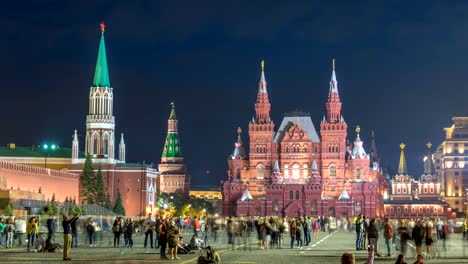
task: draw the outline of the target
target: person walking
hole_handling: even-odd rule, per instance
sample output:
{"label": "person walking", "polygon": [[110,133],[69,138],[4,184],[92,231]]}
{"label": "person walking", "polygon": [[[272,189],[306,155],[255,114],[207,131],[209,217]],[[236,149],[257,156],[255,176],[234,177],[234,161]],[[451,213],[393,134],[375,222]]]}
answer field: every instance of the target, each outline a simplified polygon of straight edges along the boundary
{"label": "person walking", "polygon": [[298,249],[302,249],[303,247],[304,230],[301,219],[298,218],[296,221],[296,236],[295,234],[296,242],[296,248]]}
{"label": "person walking", "polygon": [[[426,247],[426,257],[427,259],[431,259],[432,257],[432,249],[433,239],[434,241],[432,232],[433,233],[432,229],[430,225],[426,225],[424,232],[425,243]],[[420,253],[416,254],[419,255],[423,255]]]}
{"label": "person walking", "polygon": [[385,242],[387,249],[387,257],[390,257],[392,249],[394,232],[393,227],[389,222],[389,219],[387,218],[385,219],[384,230],[384,234]]}
{"label": "person walking", "polygon": [[422,254],[421,251],[422,243],[424,235],[424,233],[421,220],[418,220],[417,224],[415,226],[412,231],[412,238],[415,244],[416,248],[416,255],[420,255]]}
{"label": "person walking", "polygon": [[296,240],[296,221],[295,219],[291,219],[289,231],[290,231],[291,241],[290,245],[292,250],[292,248],[293,248],[295,240]]}
{"label": "person walking", "polygon": [[305,216],[304,227],[304,234],[305,242],[306,246],[309,246],[311,242],[311,230],[312,224],[311,220],[309,216],[307,216],[306,218]]}
{"label": "person walking", "polygon": [[[152,213],[149,213],[148,218],[145,219],[144,225],[145,235],[144,244],[144,248],[147,249],[148,239],[149,237],[150,241],[150,245],[152,249],[153,247],[153,234],[154,222],[152,217]],[[146,252],[148,252],[147,250]]]}
{"label": "person walking", "polygon": [[71,219],[70,220],[68,214],[64,214],[62,224],[64,240],[63,253],[63,260],[66,261],[71,261],[71,258],[69,257],[71,245],[72,236],[71,233],[71,223],[72,223],[76,222],[79,218],[79,214],[77,214]]}
{"label": "person walking", "polygon": [[48,237],[53,237],[55,236],[56,228],[56,221],[54,216],[52,215],[51,214],[48,220],[47,218],[46,224],[48,232]]}
{"label": "person walking", "polygon": [[96,230],[94,222],[92,217],[89,217],[87,221],[86,228],[86,230],[88,234],[89,242],[89,246],[91,247],[95,246],[95,232]]}

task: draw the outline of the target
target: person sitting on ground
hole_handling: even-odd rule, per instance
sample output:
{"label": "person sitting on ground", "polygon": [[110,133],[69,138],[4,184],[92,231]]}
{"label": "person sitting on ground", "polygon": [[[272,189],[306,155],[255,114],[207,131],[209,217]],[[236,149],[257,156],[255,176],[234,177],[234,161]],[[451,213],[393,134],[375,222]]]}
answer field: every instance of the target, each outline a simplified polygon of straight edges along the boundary
{"label": "person sitting on ground", "polygon": [[422,255],[418,255],[417,258],[417,260],[412,264],[424,264],[423,260],[423,256]]}
{"label": "person sitting on ground", "polygon": [[206,257],[206,258],[210,264],[210,261],[218,264],[222,262],[221,261],[219,254],[210,246],[206,247],[207,252]]}
{"label": "person sitting on ground", "polygon": [[405,255],[401,254],[398,256],[396,263],[395,261],[395,264],[407,264],[405,259]]}
{"label": "person sitting on ground", "polygon": [[341,264],[355,264],[355,257],[353,253],[349,252],[345,252],[341,257]]}
{"label": "person sitting on ground", "polygon": [[192,239],[190,241],[190,248],[193,250],[197,250],[203,248],[204,242],[203,240],[199,239],[198,235],[193,235]]}
{"label": "person sitting on ground", "polygon": [[45,244],[44,251],[42,252],[47,252],[58,253],[63,251],[63,250],[60,244],[56,243],[55,242],[53,236],[54,235],[49,235],[46,241],[45,240]]}
{"label": "person sitting on ground", "polygon": [[45,245],[45,241],[42,236],[42,233],[38,233],[37,236],[36,241],[35,239],[33,247],[31,251],[31,252],[35,252],[33,253],[40,252],[44,252]]}
{"label": "person sitting on ground", "polygon": [[181,236],[179,236],[178,240],[178,244],[177,253],[180,254],[194,254],[195,252],[191,250],[189,246],[185,243],[184,244],[183,237]]}

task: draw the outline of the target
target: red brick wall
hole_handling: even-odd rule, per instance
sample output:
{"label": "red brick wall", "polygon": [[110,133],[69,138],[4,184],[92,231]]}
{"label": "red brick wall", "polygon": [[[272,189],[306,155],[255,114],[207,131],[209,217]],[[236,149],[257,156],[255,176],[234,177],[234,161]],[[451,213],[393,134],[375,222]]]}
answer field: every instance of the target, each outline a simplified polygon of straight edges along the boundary
{"label": "red brick wall", "polygon": [[56,201],[63,202],[66,197],[78,198],[79,194],[79,175],[77,174],[61,171],[25,165],[0,161],[0,174],[6,181],[4,185],[5,188],[9,189],[13,188],[15,191],[19,186],[21,191],[22,190],[38,192],[40,187],[42,192],[45,196],[45,199],[50,199],[55,192]]}

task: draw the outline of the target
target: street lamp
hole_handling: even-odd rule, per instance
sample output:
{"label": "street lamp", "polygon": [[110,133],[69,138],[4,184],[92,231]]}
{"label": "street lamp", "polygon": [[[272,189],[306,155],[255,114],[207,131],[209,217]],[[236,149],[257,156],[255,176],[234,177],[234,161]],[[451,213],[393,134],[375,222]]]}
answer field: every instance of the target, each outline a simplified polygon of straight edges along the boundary
{"label": "street lamp", "polygon": [[45,166],[43,167],[47,168],[47,160],[50,155],[50,151],[54,151],[58,149],[59,147],[58,145],[54,144],[49,145],[47,144],[43,144],[42,149],[46,154],[45,157]]}

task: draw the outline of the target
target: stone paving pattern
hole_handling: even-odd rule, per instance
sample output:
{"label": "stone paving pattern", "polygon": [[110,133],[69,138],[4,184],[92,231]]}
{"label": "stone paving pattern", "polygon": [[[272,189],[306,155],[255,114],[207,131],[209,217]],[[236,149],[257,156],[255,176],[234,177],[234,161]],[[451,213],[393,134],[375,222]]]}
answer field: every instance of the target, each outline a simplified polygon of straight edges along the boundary
{"label": "stone paving pattern", "polygon": [[[367,251],[354,251],[355,234],[344,231],[338,231],[332,234],[320,232],[318,238],[313,240],[311,244],[300,249],[290,249],[290,238],[286,235],[281,249],[260,250],[255,236],[237,239],[235,245],[227,245],[225,233],[220,233],[218,241],[214,242],[209,238],[209,244],[219,251],[223,263],[234,263],[243,264],[266,263],[270,264],[279,263],[318,263],[322,264],[333,263],[340,263],[340,257],[343,252],[348,251],[353,252],[356,257],[356,263],[367,263]],[[143,247],[143,236],[139,234],[134,236],[134,247],[130,249],[126,248],[121,255],[121,249],[112,247],[110,236],[105,234],[98,238],[98,247],[91,247],[83,245],[71,250],[72,263],[183,263],[196,263],[199,252],[194,255],[179,255],[181,261],[159,260],[159,249],[150,249],[148,254]],[[468,241],[462,241],[460,234],[453,234],[447,244],[447,252],[442,251],[442,243],[436,243],[434,250],[435,259],[425,260],[425,263],[468,263]],[[53,263],[62,262],[62,253],[29,253],[23,248],[4,249],[0,250],[0,263]],[[394,251],[392,257],[377,257],[374,263],[390,264],[395,262],[397,255]],[[407,263],[415,262],[414,247],[409,245]],[[386,250],[383,239],[379,239],[379,250]],[[184,233],[184,237],[187,242],[192,234]],[[60,233],[57,237],[57,242],[61,243]],[[86,240],[82,237],[81,242]]]}

